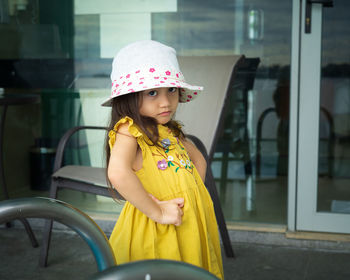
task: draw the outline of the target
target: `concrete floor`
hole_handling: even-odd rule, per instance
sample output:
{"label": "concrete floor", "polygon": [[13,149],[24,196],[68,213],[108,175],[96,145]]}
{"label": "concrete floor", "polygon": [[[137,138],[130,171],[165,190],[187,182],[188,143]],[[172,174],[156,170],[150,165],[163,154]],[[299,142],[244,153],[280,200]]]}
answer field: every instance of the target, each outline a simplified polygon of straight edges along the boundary
{"label": "concrete floor", "polygon": [[[350,251],[346,245],[343,249],[312,249],[308,248],[259,244],[252,242],[233,242],[236,259],[224,259],[225,280],[256,280],[260,279],[307,280],[346,280],[350,279]],[[51,280],[58,279],[85,279],[97,272],[97,266],[88,245],[80,237],[68,230],[62,229],[54,230],[49,259],[49,266],[45,268],[38,268],[38,260],[40,248],[32,248],[24,230],[16,226],[12,228],[0,228],[0,254],[1,258],[0,273],[0,279],[4,280],[23,279]],[[41,241],[41,231],[35,230],[36,237]]]}

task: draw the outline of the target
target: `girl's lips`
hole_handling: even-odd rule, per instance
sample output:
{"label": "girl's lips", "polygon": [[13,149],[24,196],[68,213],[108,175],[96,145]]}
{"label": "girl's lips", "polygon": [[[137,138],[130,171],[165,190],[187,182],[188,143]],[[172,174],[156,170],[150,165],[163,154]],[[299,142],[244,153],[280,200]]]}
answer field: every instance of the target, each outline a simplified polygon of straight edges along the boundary
{"label": "girl's lips", "polygon": [[171,113],[171,111],[166,111],[168,112],[163,112],[158,115],[162,116],[169,116]]}

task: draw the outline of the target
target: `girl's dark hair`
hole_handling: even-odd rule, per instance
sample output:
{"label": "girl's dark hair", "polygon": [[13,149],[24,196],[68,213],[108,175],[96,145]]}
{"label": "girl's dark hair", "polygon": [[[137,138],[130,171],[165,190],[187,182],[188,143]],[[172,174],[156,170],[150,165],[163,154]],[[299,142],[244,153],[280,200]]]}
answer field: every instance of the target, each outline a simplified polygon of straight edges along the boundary
{"label": "girl's dark hair", "polygon": [[[112,100],[112,109],[111,116],[108,127],[108,131],[112,130],[117,122],[121,119],[127,116],[131,118],[134,122],[151,141],[150,145],[160,146],[159,139],[159,135],[156,121],[154,118],[141,116],[139,112],[139,109],[142,103],[142,94],[139,92],[135,92],[137,93],[128,94],[117,97]],[[185,138],[184,132],[182,130],[178,122],[173,120],[171,120],[164,125],[171,129],[175,136],[181,139]],[[108,132],[107,133],[105,143],[106,165],[106,171],[108,167],[110,156],[110,152]],[[111,188],[111,185],[107,175],[107,181]]]}

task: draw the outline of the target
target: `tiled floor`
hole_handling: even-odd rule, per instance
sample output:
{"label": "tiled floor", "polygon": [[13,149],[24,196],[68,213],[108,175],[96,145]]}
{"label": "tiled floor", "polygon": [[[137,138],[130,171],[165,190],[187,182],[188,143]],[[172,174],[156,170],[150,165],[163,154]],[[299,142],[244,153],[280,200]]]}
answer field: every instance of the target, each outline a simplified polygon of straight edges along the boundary
{"label": "tiled floor", "polygon": [[[334,280],[350,280],[350,251],[338,250],[320,250],[280,246],[263,245],[252,243],[233,243],[236,259],[228,259],[224,257],[225,280]],[[26,279],[47,280],[76,279],[74,280],[85,279],[97,272],[97,267],[92,254],[86,243],[76,235],[65,231],[54,231],[50,252],[48,268],[38,268],[39,248],[32,248],[25,233],[22,229],[6,228],[0,228],[0,253],[1,257],[0,274],[0,279],[5,280]],[[37,230],[36,235],[40,241],[41,232]]]}

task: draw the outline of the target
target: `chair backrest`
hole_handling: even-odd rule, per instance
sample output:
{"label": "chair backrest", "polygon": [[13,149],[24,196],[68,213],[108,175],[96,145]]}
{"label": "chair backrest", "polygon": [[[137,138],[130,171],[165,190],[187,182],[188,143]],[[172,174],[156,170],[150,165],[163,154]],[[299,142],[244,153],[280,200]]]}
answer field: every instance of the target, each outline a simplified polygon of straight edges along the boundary
{"label": "chair backrest", "polygon": [[153,260],[144,260],[131,262],[112,267],[93,275],[89,280],[109,280],[113,279],[118,280],[149,279],[156,280],[161,280],[165,279],[170,280],[176,280],[180,279],[185,280],[219,280],[216,276],[204,269],[190,264],[178,261],[157,259]]}
{"label": "chair backrest", "polygon": [[193,84],[199,85],[204,87],[203,92],[194,100],[188,103],[179,106],[176,118],[183,123],[185,132],[191,134],[195,135],[202,140],[209,154],[213,148],[215,137],[220,121],[221,116],[227,95],[229,91],[231,82],[234,78],[235,71],[244,60],[244,56],[240,55],[232,56],[214,56],[192,57],[179,57],[179,63],[182,71],[187,81]]}

